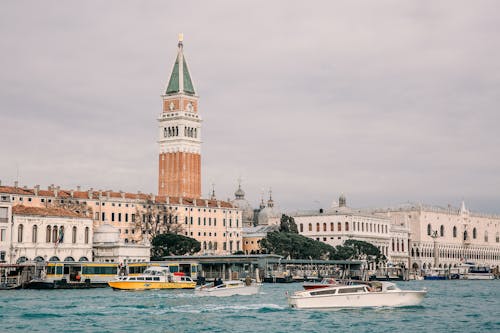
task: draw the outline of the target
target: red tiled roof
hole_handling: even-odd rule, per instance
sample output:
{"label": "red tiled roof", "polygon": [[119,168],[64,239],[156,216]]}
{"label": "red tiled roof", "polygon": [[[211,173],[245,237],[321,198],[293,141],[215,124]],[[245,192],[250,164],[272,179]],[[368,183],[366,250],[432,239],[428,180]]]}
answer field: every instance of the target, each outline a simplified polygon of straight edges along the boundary
{"label": "red tiled roof", "polygon": [[[56,197],[56,191],[58,198],[67,198],[90,199],[89,192],[92,194],[92,199],[94,200],[99,198],[99,193],[101,193],[102,197],[107,198],[108,192],[110,198],[123,198],[130,200],[151,200],[153,195],[142,193],[114,192],[112,191],[75,191],[58,189],[60,190],[39,190],[38,192],[38,196],[47,197]],[[222,208],[234,208],[230,202],[204,199],[198,199],[183,197],[182,198],[176,197],[169,197],[168,200],[169,204],[174,205],[193,205],[196,200],[196,205],[201,207],[206,205],[205,200],[208,200],[208,207],[217,207],[218,202]],[[0,193],[20,195],[35,195],[35,189],[28,189],[10,186],[0,186]],[[155,196],[155,202],[160,203],[166,203],[168,199],[164,196]]]}
{"label": "red tiled roof", "polygon": [[57,217],[76,217],[83,218],[87,217],[84,214],[60,208],[31,207],[20,205],[14,205],[12,209],[13,214],[20,215],[34,215],[38,216]]}

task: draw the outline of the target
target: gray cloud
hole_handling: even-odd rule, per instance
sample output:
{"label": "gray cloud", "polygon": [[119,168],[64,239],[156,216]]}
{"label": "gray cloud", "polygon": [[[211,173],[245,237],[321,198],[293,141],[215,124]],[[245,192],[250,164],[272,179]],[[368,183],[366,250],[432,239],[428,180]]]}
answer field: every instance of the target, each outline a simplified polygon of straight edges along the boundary
{"label": "gray cloud", "polygon": [[329,205],[340,192],[345,192],[353,206],[386,206],[411,200],[444,205],[465,199],[473,210],[499,213],[500,163],[500,137],[498,133],[500,92],[500,54],[498,2],[406,1],[309,2],[305,3],[276,2],[186,1],[181,5],[161,1],[135,2],[20,1],[0,4],[0,106],[1,140],[0,177],[4,183],[15,180],[18,165],[22,184],[59,184],[65,187],[80,185],[104,189],[155,192],[157,175],[156,118],[161,110],[160,97],[175,57],[177,32],[184,32],[186,57],[198,92],[203,120],[203,191],[207,194],[213,182],[220,198],[232,197],[240,175],[249,199],[257,205],[261,191],[272,187],[275,198],[285,210]]}

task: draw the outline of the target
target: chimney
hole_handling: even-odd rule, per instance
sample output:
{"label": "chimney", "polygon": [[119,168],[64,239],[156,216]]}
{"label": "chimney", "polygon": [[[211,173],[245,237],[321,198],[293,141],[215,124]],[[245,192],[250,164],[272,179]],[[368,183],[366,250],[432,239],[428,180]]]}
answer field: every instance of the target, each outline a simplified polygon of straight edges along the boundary
{"label": "chimney", "polygon": [[0,187],[1,185],[1,179],[0,181]]}
{"label": "chimney", "polygon": [[196,208],[197,204],[197,200],[195,199],[193,199],[193,206],[195,206]]}
{"label": "chimney", "polygon": [[28,188],[25,184],[23,187],[23,189],[27,189]]}
{"label": "chimney", "polygon": [[111,191],[109,189],[107,192],[106,190],[106,194],[108,201],[110,198]]}
{"label": "chimney", "polygon": [[88,197],[89,199],[93,199],[93,188],[90,188],[88,191]]}
{"label": "chimney", "polygon": [[183,198],[181,195],[179,198],[179,204],[182,205],[183,199]]}
{"label": "chimney", "polygon": [[52,184],[48,186],[48,190],[51,191],[53,190],[54,186],[54,184]]}
{"label": "chimney", "polygon": [[54,188],[54,196],[57,197],[58,196],[59,188],[60,190],[59,186],[58,186]]}
{"label": "chimney", "polygon": [[74,197],[74,190],[71,190],[70,193],[71,197]]}
{"label": "chimney", "polygon": [[120,194],[122,199],[125,199],[125,192],[124,192],[120,190]]}
{"label": "chimney", "polygon": [[34,188],[34,192],[35,196],[38,196],[38,193],[40,189],[40,185],[35,185]]}
{"label": "chimney", "polygon": [[221,202],[219,201],[217,201],[216,204],[218,208],[221,208]]}
{"label": "chimney", "polygon": [[166,196],[166,203],[167,205],[170,204],[170,201],[168,196]]}
{"label": "chimney", "polygon": [[76,189],[79,193],[81,191],[81,187],[79,184]]}
{"label": "chimney", "polygon": [[205,200],[205,206],[208,207],[208,200],[205,199],[204,202]]}
{"label": "chimney", "polygon": [[156,196],[154,194],[150,194],[151,199],[153,203],[157,202],[154,200],[156,200]]}
{"label": "chimney", "polygon": [[18,185],[18,181],[15,181],[14,183],[14,187],[16,187],[17,189]]}

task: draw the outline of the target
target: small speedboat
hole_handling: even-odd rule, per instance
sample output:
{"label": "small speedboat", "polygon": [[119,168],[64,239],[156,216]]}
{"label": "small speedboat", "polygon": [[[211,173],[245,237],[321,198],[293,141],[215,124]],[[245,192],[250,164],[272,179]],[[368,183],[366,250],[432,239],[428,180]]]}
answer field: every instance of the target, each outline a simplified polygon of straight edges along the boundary
{"label": "small speedboat", "polygon": [[424,290],[417,291],[409,290],[400,290],[394,283],[388,282],[373,282],[368,284],[342,285],[317,289],[298,291],[288,297],[288,302],[290,307],[300,309],[317,309],[340,308],[371,307],[390,307],[413,306],[420,304],[428,291]]}
{"label": "small speedboat", "polygon": [[246,282],[238,280],[226,280],[228,281],[223,281],[219,284],[210,283],[205,285],[196,287],[195,291],[195,295],[200,296],[218,296],[220,297],[238,295],[253,295],[259,293],[261,288],[262,284],[254,282],[256,280],[246,281]]}
{"label": "small speedboat", "polygon": [[108,282],[109,286],[116,290],[139,290],[162,289],[193,289],[196,287],[196,283],[190,277],[180,273],[171,274],[168,267],[148,267],[140,276],[121,276],[114,280]]}
{"label": "small speedboat", "polygon": [[307,290],[314,289],[322,288],[331,287],[339,285],[339,284],[335,279],[331,278],[325,278],[318,282],[315,282],[307,281],[303,283],[303,288]]}

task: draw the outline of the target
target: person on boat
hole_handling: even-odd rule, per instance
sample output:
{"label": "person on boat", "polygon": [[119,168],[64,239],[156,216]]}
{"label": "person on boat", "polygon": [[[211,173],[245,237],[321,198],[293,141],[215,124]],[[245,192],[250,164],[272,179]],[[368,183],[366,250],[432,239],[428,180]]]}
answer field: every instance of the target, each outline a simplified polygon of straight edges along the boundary
{"label": "person on boat", "polygon": [[222,280],[219,276],[219,278],[216,278],[214,281],[214,286],[218,286],[223,284]]}
{"label": "person on boat", "polygon": [[245,279],[245,284],[246,286],[250,286],[252,282],[251,279],[251,277],[247,275]]}

